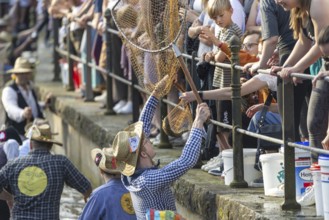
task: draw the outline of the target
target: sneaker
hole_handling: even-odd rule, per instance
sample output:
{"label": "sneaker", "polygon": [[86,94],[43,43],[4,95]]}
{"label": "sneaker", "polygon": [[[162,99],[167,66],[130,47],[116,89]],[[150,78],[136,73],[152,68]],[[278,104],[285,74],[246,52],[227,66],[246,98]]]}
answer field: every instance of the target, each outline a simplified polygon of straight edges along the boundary
{"label": "sneaker", "polygon": [[125,105],[126,105],[127,102],[124,100],[120,100],[113,108],[114,111],[116,112]]}
{"label": "sneaker", "polygon": [[250,186],[253,187],[258,187],[259,188],[264,187],[263,178],[263,176],[261,176],[261,177],[256,179],[251,182]]}
{"label": "sneaker", "polygon": [[106,103],[107,93],[108,92],[104,91],[103,92],[100,96],[97,96],[93,99],[97,102]]}
{"label": "sneaker", "polygon": [[205,170],[206,168],[207,167],[213,164],[213,163],[217,163],[217,161],[221,158],[221,154],[218,155],[210,159],[206,164],[201,167],[202,170]]}
{"label": "sneaker", "polygon": [[314,205],[315,203],[315,198],[314,187],[312,186],[310,186],[306,188],[305,192],[300,199],[297,200],[298,203],[302,206],[307,206]]}
{"label": "sneaker", "polygon": [[132,101],[127,101],[125,105],[117,110],[116,113],[121,114],[131,114],[133,110],[133,106]]}
{"label": "sneaker", "polygon": [[277,187],[270,189],[268,193],[268,196],[279,197],[283,197],[284,195],[284,184],[282,184]]}
{"label": "sneaker", "polygon": [[217,158],[215,161],[204,168],[204,171],[208,172],[210,170],[214,168],[215,168],[219,167],[223,165],[223,159],[221,158]]}
{"label": "sneaker", "polygon": [[209,170],[208,173],[213,175],[216,176],[221,176],[223,171],[223,164],[219,167],[217,167]]}
{"label": "sneaker", "polygon": [[211,158],[208,162],[207,160],[206,164],[205,164],[200,168],[203,170],[213,162],[215,162],[213,161],[217,158],[215,157]]}

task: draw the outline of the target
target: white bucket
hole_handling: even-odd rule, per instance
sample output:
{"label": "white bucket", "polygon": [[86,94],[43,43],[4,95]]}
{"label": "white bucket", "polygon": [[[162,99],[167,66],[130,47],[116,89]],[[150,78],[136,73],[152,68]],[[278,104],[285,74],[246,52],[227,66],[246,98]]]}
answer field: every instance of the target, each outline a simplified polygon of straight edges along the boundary
{"label": "white bucket", "polygon": [[315,200],[316,212],[317,216],[323,216],[323,202],[322,193],[321,176],[320,167],[317,163],[313,163],[310,169],[313,176],[313,184],[315,195]]}
{"label": "white bucket", "polygon": [[259,159],[262,165],[263,176],[264,186],[264,192],[266,196],[276,196],[269,193],[272,189],[278,188],[278,186],[284,183],[284,158],[283,154],[279,153],[268,153],[270,154],[266,154],[260,155]]}
{"label": "white bucket", "polygon": [[[251,183],[256,179],[260,178],[262,173],[254,168],[255,161],[256,149],[243,149],[243,153],[244,157],[243,156],[244,166],[244,178],[250,187]],[[224,165],[224,169],[223,174],[225,178],[225,185],[230,185],[230,184],[233,180],[233,151],[232,149],[222,150],[222,154]]]}
{"label": "white bucket", "polygon": [[[295,169],[296,189],[296,198],[298,199],[304,194],[307,187],[313,185],[313,179],[312,174],[309,168],[310,168],[311,164],[311,152],[309,151],[304,150],[296,148],[295,149]],[[309,142],[296,142],[296,144],[300,144],[305,146],[309,146]]]}
{"label": "white bucket", "polygon": [[329,156],[327,155],[320,155],[319,158],[318,162],[321,168],[321,176],[322,194],[323,202],[324,218],[325,220],[329,220],[329,179]]}
{"label": "white bucket", "polygon": [[[310,168],[311,164],[311,152],[306,150],[298,149],[300,148],[295,148],[295,171],[296,191],[296,198],[297,200],[303,196],[307,187],[313,185],[313,179],[312,174],[309,168]],[[309,146],[309,142],[294,142],[297,144],[303,145],[305,146]],[[284,148],[282,147],[280,152],[284,153]]]}

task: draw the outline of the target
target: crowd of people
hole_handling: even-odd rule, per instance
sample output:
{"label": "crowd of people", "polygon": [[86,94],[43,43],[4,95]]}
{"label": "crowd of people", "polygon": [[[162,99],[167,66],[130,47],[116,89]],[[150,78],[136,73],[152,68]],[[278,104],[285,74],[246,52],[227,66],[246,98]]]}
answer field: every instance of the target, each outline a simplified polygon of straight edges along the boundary
{"label": "crowd of people", "polygon": [[[151,210],[166,210],[176,211],[175,200],[169,185],[196,165],[200,156],[209,161],[201,167],[210,174],[220,176],[223,172],[223,162],[221,151],[232,148],[230,131],[222,128],[211,129],[205,123],[210,117],[226,124],[232,124],[231,81],[231,71],[218,66],[213,66],[211,62],[229,63],[232,55],[229,45],[233,35],[241,40],[241,49],[238,54],[243,71],[241,82],[243,128],[253,132],[259,132],[260,123],[280,125],[283,111],[283,84],[293,83],[294,141],[309,141],[311,147],[329,150],[328,83],[322,78],[329,75],[329,2],[325,0],[210,0],[190,0],[188,8],[181,8],[178,14],[186,16],[187,28],[184,34],[184,53],[190,54],[195,51],[200,60],[192,70],[200,97],[206,102],[196,105],[194,120],[189,132],[182,135],[186,142],[181,157],[162,168],[156,161],[152,141],[157,140],[161,124],[158,105],[169,79],[167,76],[157,82],[150,96],[141,93],[141,98],[144,102],[139,121],[132,124],[117,134],[109,148],[92,149],[91,157],[105,183],[92,192],[91,184],[65,156],[51,154],[53,144],[62,145],[53,138],[54,134],[48,121],[44,119],[43,110],[49,102],[51,95],[46,96],[44,102],[38,101],[31,79],[34,71],[32,62],[21,55],[23,51],[35,49],[32,44],[42,29],[51,25],[51,19],[61,18],[64,25],[60,33],[64,47],[67,40],[72,41],[75,54],[83,58],[87,57],[86,25],[91,20],[92,61],[103,68],[107,68],[107,59],[111,59],[111,72],[131,80],[134,74],[129,49],[118,36],[110,36],[111,57],[107,58],[105,36],[105,10],[114,7],[115,0],[74,0],[30,1],[20,1],[1,3],[0,24],[1,71],[11,74],[12,80],[6,84],[2,92],[2,102],[6,115],[5,128],[0,134],[0,219],[55,219],[59,219],[59,205],[64,183],[77,190],[85,197],[86,205],[79,219],[145,219]],[[132,114],[131,88],[114,79],[112,89],[114,103],[113,110],[119,114]],[[94,69],[93,74],[94,99],[106,105],[105,76]],[[177,103],[179,99],[191,104],[197,98],[193,92],[179,92],[174,89],[169,92],[168,98]],[[257,148],[268,153],[279,151],[277,145],[267,148],[257,145],[257,139],[243,137],[243,148]],[[212,138],[207,157],[200,154],[204,138]],[[315,75],[313,81],[292,77],[291,73],[303,73]],[[144,68],[146,72],[152,70],[146,65],[155,65],[147,61],[149,54],[145,53]],[[139,0],[127,0],[122,2],[138,7]],[[151,83],[152,77],[145,77],[141,87]],[[260,69],[269,69],[270,74],[256,73]],[[304,205],[313,204],[301,198],[298,202]],[[317,155],[312,152],[312,161],[317,163]],[[114,22],[110,18],[110,27],[116,29]],[[137,23],[125,28],[136,29]],[[265,107],[267,111],[264,118],[262,111]],[[178,77],[178,81],[184,82],[184,77]],[[257,178],[255,186],[263,181]],[[83,79],[87,69],[82,69]],[[50,31],[46,28],[46,40]],[[79,89],[84,94],[83,84]]]}

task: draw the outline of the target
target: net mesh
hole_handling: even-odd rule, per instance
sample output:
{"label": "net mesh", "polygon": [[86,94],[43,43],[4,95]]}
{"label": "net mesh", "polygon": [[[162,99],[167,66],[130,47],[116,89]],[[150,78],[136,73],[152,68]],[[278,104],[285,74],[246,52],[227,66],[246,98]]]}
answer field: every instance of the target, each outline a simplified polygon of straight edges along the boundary
{"label": "net mesh", "polygon": [[[155,85],[166,75],[171,79],[175,78],[180,67],[180,65],[171,48],[173,42],[180,48],[182,48],[184,36],[181,34],[184,27],[184,19],[179,14],[179,9],[186,6],[188,0],[168,0],[164,1],[156,0],[120,0],[113,8],[112,13],[113,19],[117,26],[124,44],[128,50],[129,55],[134,72],[137,77],[139,85],[140,85],[150,92],[154,89]],[[168,80],[168,84],[159,95],[163,97],[170,91],[172,84],[172,80]]]}
{"label": "net mesh", "polygon": [[162,123],[162,127],[166,134],[170,136],[177,137],[181,136],[183,133],[189,131],[191,128],[193,121],[190,108],[188,104],[183,101],[180,101],[176,107],[174,107],[164,119]]}

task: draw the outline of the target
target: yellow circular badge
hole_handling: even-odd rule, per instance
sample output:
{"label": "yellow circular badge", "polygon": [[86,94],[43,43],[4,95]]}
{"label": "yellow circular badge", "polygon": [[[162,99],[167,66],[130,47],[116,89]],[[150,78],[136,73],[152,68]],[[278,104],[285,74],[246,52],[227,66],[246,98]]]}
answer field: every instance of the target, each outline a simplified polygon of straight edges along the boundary
{"label": "yellow circular badge", "polygon": [[36,166],[31,166],[24,168],[20,173],[18,177],[18,187],[21,193],[22,193],[28,196],[35,196],[39,195],[44,191],[47,186],[48,182],[46,173],[40,168]]}
{"label": "yellow circular badge", "polygon": [[132,202],[131,198],[130,193],[126,193],[122,195],[121,200],[121,206],[125,212],[132,215],[132,214],[136,214],[135,213]]}

